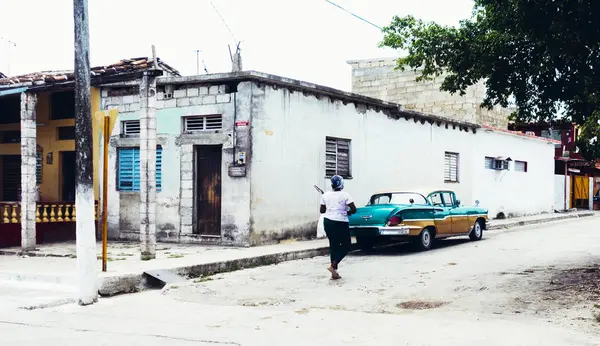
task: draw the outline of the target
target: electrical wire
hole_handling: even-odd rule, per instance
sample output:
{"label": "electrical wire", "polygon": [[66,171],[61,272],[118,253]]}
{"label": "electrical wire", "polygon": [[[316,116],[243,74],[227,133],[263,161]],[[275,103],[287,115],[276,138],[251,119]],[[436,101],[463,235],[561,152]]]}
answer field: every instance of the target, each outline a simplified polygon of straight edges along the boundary
{"label": "electrical wire", "polygon": [[238,42],[235,37],[231,29],[227,23],[224,18],[220,13],[216,6],[214,4],[212,0],[209,0],[209,1],[216,12],[231,35],[237,46]]}
{"label": "electrical wire", "polygon": [[325,0],[325,1],[334,6],[340,9],[357,18],[360,20],[365,22],[381,30],[383,30],[382,27],[379,26],[360,16],[346,9],[330,0]]}

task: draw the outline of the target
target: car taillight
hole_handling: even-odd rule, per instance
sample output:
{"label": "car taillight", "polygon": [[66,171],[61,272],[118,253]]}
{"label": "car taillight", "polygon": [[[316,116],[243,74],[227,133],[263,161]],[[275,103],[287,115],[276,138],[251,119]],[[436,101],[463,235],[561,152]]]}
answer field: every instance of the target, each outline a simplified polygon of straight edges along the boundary
{"label": "car taillight", "polygon": [[393,216],[392,219],[391,217],[388,223],[388,226],[396,226],[400,224],[401,222],[401,218],[397,216]]}

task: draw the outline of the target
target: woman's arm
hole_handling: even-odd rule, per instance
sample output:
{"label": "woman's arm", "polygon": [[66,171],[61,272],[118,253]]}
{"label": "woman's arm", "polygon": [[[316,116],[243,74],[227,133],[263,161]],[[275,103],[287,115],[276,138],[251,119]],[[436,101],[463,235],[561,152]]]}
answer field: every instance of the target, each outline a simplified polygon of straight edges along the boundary
{"label": "woman's arm", "polygon": [[348,213],[349,216],[356,213],[357,209],[354,203],[355,202],[352,202],[349,204],[348,205],[350,209]]}

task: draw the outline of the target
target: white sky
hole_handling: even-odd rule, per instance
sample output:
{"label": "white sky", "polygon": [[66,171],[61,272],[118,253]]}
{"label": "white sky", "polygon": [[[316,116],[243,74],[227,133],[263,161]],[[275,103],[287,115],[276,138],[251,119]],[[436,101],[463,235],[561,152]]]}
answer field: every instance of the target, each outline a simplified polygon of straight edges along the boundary
{"label": "white sky", "polygon": [[[379,30],[322,0],[212,0],[241,44],[244,69],[260,71],[308,81],[350,91],[350,68],[346,60],[396,56],[398,52],[376,48],[382,36]],[[91,66],[110,64],[124,58],[151,56],[151,44],[156,45],[158,56],[185,75],[196,74],[196,49],[202,50],[201,55],[210,73],[230,71],[231,66],[227,44],[233,44],[233,39],[209,0],[89,0]],[[0,71],[14,75],[37,71],[73,68],[73,27],[72,0],[0,0],[0,36],[5,38],[0,44]],[[423,19],[456,26],[459,20],[470,16],[474,0],[333,0],[338,4],[380,26],[388,25],[393,15],[411,14]],[[10,47],[8,39],[17,43],[17,47]]]}

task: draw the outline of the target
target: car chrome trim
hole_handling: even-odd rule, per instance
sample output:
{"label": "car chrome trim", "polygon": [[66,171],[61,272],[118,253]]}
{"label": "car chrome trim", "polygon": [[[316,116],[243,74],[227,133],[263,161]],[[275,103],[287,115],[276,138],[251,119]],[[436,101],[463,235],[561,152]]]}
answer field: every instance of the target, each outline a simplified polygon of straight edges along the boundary
{"label": "car chrome trim", "polygon": [[397,227],[389,226],[370,226],[364,225],[366,226],[351,226],[348,228],[353,229],[377,229],[379,235],[409,235],[409,233],[410,229],[416,227],[414,226],[401,226]]}

